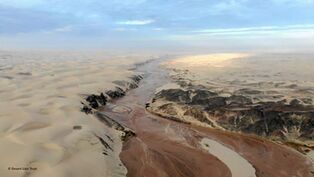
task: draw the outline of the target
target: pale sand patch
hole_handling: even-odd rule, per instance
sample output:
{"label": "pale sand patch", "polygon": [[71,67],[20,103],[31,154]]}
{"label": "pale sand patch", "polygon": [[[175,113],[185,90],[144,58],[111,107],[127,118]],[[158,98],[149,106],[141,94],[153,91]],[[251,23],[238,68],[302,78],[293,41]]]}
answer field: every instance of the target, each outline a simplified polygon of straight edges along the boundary
{"label": "pale sand patch", "polygon": [[250,56],[250,54],[242,53],[215,53],[217,54],[198,55],[194,55],[181,57],[175,60],[173,60],[168,62],[169,64],[173,64],[179,67],[183,67],[183,66],[187,68],[190,67],[201,67],[206,65],[206,66],[210,65],[212,67],[218,67],[218,68],[222,67],[226,67],[227,64],[231,64],[227,62],[234,59],[242,58]]}
{"label": "pale sand patch", "polygon": [[247,95],[254,98],[253,102],[266,101],[279,101],[284,99],[288,102],[295,98],[302,99],[310,99],[314,100],[314,78],[313,80],[314,70],[311,68],[314,64],[313,54],[309,53],[282,53],[280,54],[218,54],[200,55],[183,57],[179,57],[175,60],[164,62],[163,66],[171,70],[171,76],[175,79],[183,79],[195,85],[202,85],[209,88],[213,91],[220,93],[222,95],[227,95],[241,89],[249,89],[261,91],[264,94],[256,95]]}
{"label": "pale sand patch", "polygon": [[223,162],[230,170],[233,177],[256,177],[254,167],[245,159],[237,153],[229,148],[221,144],[216,141],[206,138],[203,138],[201,141],[202,148],[206,149],[209,153],[215,156]]}
{"label": "pale sand patch", "polygon": [[170,83],[166,84],[160,87],[156,88],[155,93],[157,93],[163,90],[172,89],[180,89],[181,88],[178,84],[174,83]]}
{"label": "pale sand patch", "polygon": [[[103,53],[94,54],[76,53],[30,52],[0,52],[1,68],[5,68],[0,71],[0,151],[1,158],[0,165],[0,176],[11,177],[29,176],[36,177],[50,176],[57,177],[81,177],[125,176],[126,170],[119,158],[122,145],[120,138],[120,132],[109,128],[104,125],[91,115],[80,112],[81,105],[84,95],[95,94],[111,89],[117,86],[111,82],[118,80],[128,80],[131,75],[136,73],[129,70],[134,63],[145,61],[147,57],[139,56],[107,56]],[[37,168],[37,170],[8,170],[9,167],[28,167]],[[113,150],[105,149],[96,135],[105,140]],[[82,126],[80,130],[74,130],[72,126]],[[102,154],[104,151],[107,155]]]}

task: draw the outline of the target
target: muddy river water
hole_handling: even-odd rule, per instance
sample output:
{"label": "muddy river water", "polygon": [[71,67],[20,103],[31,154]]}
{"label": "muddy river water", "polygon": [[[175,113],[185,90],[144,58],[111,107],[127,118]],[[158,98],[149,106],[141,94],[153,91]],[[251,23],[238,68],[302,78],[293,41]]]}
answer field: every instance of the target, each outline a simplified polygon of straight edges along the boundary
{"label": "muddy river water", "polygon": [[278,144],[251,136],[244,135],[180,123],[156,116],[146,111],[145,105],[154,95],[156,88],[171,82],[168,72],[159,66],[161,59],[138,66],[137,71],[145,73],[145,77],[137,88],[127,92],[126,96],[111,103],[104,108],[103,112],[110,117],[134,131],[136,135],[124,143],[120,157],[128,171],[127,176],[132,177],[241,177],[308,177],[313,176],[313,165],[306,157],[294,150]]}

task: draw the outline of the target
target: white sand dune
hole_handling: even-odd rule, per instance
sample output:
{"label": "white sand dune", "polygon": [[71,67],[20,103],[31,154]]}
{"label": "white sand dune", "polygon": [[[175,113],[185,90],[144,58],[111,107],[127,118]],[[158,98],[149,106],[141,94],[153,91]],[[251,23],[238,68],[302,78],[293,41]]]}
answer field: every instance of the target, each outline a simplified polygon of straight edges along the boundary
{"label": "white sand dune", "polygon": [[[82,177],[125,176],[126,170],[119,159],[119,155],[122,145],[118,131],[108,128],[92,116],[80,112],[81,102],[85,94],[97,93],[116,87],[112,82],[116,80],[126,80],[134,73],[128,69],[136,62],[144,61],[144,57],[136,56],[107,56],[101,53],[91,55],[79,53],[28,52],[0,52],[0,153],[1,157],[0,164],[0,177],[11,177],[27,176],[36,177],[50,176],[57,177]],[[95,135],[99,136],[109,144],[113,150],[106,149]],[[80,126],[83,128],[75,130],[72,126]],[[101,154],[105,151],[107,155]]]}

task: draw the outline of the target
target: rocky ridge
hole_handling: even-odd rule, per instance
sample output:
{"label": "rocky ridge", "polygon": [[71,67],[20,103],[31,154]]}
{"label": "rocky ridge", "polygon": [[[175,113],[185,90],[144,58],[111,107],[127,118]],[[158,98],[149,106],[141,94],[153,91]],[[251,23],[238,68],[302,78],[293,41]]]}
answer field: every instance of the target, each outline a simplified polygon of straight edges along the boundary
{"label": "rocky ridge", "polygon": [[[87,114],[94,114],[99,120],[107,125],[107,126],[115,129],[122,132],[121,139],[122,141],[126,141],[129,137],[136,136],[134,132],[128,128],[122,125],[113,119],[108,116],[103,112],[100,109],[108,103],[108,101],[117,99],[122,97],[125,96],[126,92],[131,89],[137,88],[139,83],[143,78],[143,76],[141,75],[134,75],[132,76],[131,76],[129,81],[115,81],[113,82],[117,85],[114,90],[109,90],[102,92],[99,94],[93,94],[86,96],[82,102],[81,101],[82,106],[81,111]],[[106,144],[105,140],[100,140],[105,147],[106,148],[108,148]],[[106,154],[105,151],[104,154]]]}
{"label": "rocky ridge", "polygon": [[188,123],[211,127],[248,134],[252,134],[274,140],[278,140],[282,142],[306,145],[307,148],[297,149],[301,151],[308,151],[308,148],[313,148],[314,132],[314,106],[303,102],[302,100],[294,99],[289,102],[285,100],[276,101],[258,102],[253,102],[251,98],[241,92],[250,92],[246,94],[259,94],[256,92],[252,93],[249,89],[237,91],[229,96],[222,96],[213,91],[207,90],[199,86],[194,88],[189,85],[188,89],[179,88],[173,89],[166,89],[157,93],[147,108],[150,111],[164,117],[172,117],[173,120],[179,120]]}

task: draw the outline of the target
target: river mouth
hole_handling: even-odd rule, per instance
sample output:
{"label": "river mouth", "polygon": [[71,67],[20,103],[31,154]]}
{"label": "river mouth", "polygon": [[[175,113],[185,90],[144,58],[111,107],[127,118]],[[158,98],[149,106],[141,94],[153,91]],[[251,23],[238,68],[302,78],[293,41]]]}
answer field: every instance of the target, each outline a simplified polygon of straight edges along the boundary
{"label": "river mouth", "polygon": [[[126,96],[107,105],[102,111],[107,115],[135,132],[136,136],[130,139],[124,143],[120,158],[128,170],[127,176],[134,177],[139,177],[143,176],[156,177],[169,176],[173,177],[180,176],[194,177],[211,176],[236,176],[244,173],[236,173],[226,162],[213,152],[208,152],[201,142],[204,137],[214,141],[238,154],[231,157],[236,162],[238,157],[243,159],[247,162],[242,164],[237,164],[240,171],[255,170],[255,176],[273,176],[280,177],[297,175],[306,176],[310,176],[311,164],[299,153],[286,147],[264,140],[249,136],[190,125],[168,120],[152,114],[145,110],[145,104],[155,95],[155,89],[171,82],[167,71],[158,66],[164,60],[155,60],[138,67],[137,71],[145,73],[145,76],[138,88],[129,91]],[[245,173],[252,176],[252,171]]]}

